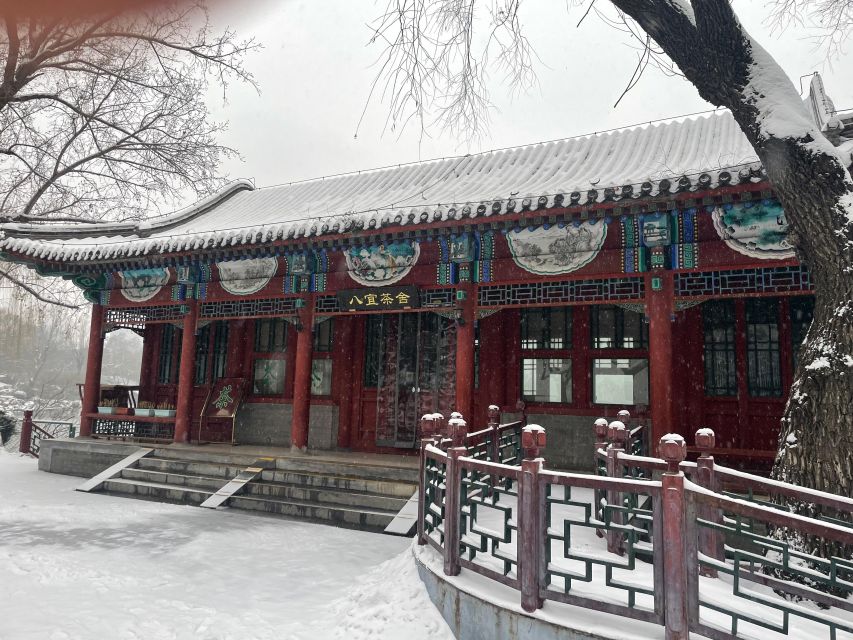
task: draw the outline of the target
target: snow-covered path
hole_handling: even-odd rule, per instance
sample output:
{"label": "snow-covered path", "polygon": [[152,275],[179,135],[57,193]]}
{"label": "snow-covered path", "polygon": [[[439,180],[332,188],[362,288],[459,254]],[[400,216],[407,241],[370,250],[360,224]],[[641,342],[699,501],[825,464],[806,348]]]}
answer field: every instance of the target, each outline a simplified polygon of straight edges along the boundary
{"label": "snow-covered path", "polygon": [[82,479],[39,472],[35,461],[0,452],[0,640],[141,639],[162,640],[192,638],[216,640],[362,638],[452,639],[450,632],[426,596],[413,565],[407,539],[271,518],[73,492]]}

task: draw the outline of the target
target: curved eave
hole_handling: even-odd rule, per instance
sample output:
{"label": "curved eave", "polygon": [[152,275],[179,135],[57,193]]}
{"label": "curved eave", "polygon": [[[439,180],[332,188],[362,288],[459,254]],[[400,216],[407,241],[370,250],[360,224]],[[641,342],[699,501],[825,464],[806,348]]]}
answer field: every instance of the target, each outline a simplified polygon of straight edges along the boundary
{"label": "curved eave", "polygon": [[133,222],[125,223],[102,223],[45,224],[27,223],[7,223],[0,225],[0,230],[10,237],[28,237],[49,240],[57,239],[88,238],[110,234],[119,237],[135,235],[134,239],[143,238],[153,232],[167,229],[177,224],[191,220],[220,204],[239,191],[254,189],[254,185],[248,180],[235,180],[216,192],[186,207],[166,215],[153,217],[140,223]]}
{"label": "curved eave", "polygon": [[[505,228],[590,217],[604,217],[608,215],[635,215],[674,208],[707,205],[733,200],[747,192],[758,193],[761,198],[772,194],[772,187],[758,168],[754,166],[750,172],[741,172],[742,181],[735,185],[718,185],[714,188],[660,193],[646,197],[624,198],[617,197],[588,205],[556,205],[552,196],[543,207],[536,202],[520,206],[515,210],[507,210],[513,200],[479,204],[468,209],[442,209],[446,215],[430,220],[428,210],[420,213],[429,219],[423,221],[415,213],[401,220],[394,219],[385,225],[355,222],[348,228],[324,233],[302,233],[298,230],[288,237],[269,237],[269,229],[247,228],[241,235],[240,241],[228,241],[183,247],[176,250],[141,252],[118,256],[100,255],[97,248],[91,249],[90,256],[59,259],[36,251],[30,246],[27,251],[19,251],[8,246],[12,238],[0,242],[0,256],[9,261],[25,264],[44,274],[78,273],[95,265],[110,265],[116,270],[152,265],[164,266],[194,262],[201,257],[217,260],[240,255],[256,256],[314,247],[338,247],[367,242],[380,238],[433,234],[441,229]],[[494,204],[503,203],[502,211],[490,211],[487,204]]]}

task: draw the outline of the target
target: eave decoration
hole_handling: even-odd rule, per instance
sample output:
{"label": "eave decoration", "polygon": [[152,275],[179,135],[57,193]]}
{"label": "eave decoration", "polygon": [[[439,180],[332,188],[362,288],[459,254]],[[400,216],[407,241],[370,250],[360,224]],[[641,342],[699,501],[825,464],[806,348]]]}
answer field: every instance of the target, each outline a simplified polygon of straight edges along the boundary
{"label": "eave decoration", "polygon": [[569,224],[562,223],[507,231],[506,239],[513,258],[517,266],[531,273],[542,275],[564,274],[578,270],[588,264],[597,256],[603,245],[607,234],[607,223],[603,220],[590,220]]}
{"label": "eave decoration", "polygon": [[121,293],[128,300],[134,302],[144,302],[152,298],[168,283],[170,274],[168,268],[150,268],[146,269],[127,270],[118,272],[122,283]]}
{"label": "eave decoration", "polygon": [[722,240],[732,249],[746,256],[761,259],[785,259],[794,257],[795,253],[787,238],[788,225],[783,209],[777,201],[765,199],[761,201],[722,205],[714,208],[712,215],[715,229]]}
{"label": "eave decoration", "polygon": [[395,283],[405,277],[417,262],[420,254],[419,244],[413,240],[399,240],[372,246],[353,246],[344,251],[349,276],[358,283],[365,286],[383,286]]}
{"label": "eave decoration", "polygon": [[494,258],[494,233],[491,231],[477,232],[438,237],[439,260],[437,266],[436,283],[442,285],[449,285],[461,282],[491,282],[492,262]]}
{"label": "eave decoration", "polygon": [[270,281],[278,269],[278,261],[276,257],[258,258],[216,262],[216,266],[219,273],[220,283],[223,289],[233,295],[240,296],[251,295],[263,289]]}
{"label": "eave decoration", "polygon": [[327,284],[327,276],[329,265],[329,258],[327,249],[318,249],[292,252],[284,254],[285,274],[283,280],[283,292],[289,294],[307,292],[325,292]]}

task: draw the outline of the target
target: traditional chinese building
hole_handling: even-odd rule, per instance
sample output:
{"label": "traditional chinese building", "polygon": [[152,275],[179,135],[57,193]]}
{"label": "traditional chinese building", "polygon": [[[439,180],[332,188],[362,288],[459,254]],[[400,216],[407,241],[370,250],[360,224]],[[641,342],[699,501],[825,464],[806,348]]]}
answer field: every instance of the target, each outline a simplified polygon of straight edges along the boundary
{"label": "traditional chinese building", "polygon": [[[727,113],[548,143],[263,188],[241,181],[183,210],[142,223],[4,226],[2,257],[75,282],[92,304],[90,343],[80,432],[179,441],[213,441],[395,453],[414,450],[420,414],[459,410],[473,426],[484,425],[489,404],[548,427],[548,463],[570,467],[590,466],[593,419],[626,408],[651,426],[650,442],[671,431],[692,434],[699,425],[715,429],[720,456],[755,467],[771,461],[797,353],[810,321],[813,303],[809,274],[786,241],[786,218],[754,153]],[[113,416],[98,414],[100,367],[105,333],[127,327],[145,336],[139,400],[176,408],[175,417]]]}

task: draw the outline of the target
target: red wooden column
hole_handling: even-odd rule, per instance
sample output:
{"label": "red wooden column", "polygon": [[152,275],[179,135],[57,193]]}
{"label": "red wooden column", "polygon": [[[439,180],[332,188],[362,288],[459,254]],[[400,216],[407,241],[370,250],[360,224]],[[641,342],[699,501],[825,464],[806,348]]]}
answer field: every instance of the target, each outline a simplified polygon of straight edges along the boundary
{"label": "red wooden column", "polygon": [[85,379],[81,415],[80,436],[90,436],[92,431],[92,419],[87,417],[87,414],[96,413],[100,395],[100,383],[104,337],[104,319],[105,311],[103,306],[95,303],[92,307]]}
{"label": "red wooden column", "polygon": [[673,274],[668,271],[658,270],[646,274],[645,286],[646,290],[646,309],[649,320],[650,405],[652,421],[652,434],[650,440],[653,444],[659,442],[662,436],[679,430],[675,420],[675,416],[672,389],[673,385],[672,366],[672,319],[674,307]]}
{"label": "red wooden column", "polygon": [[309,427],[311,377],[313,350],[314,295],[308,295],[302,299],[303,305],[298,312],[299,323],[296,350],[292,410],[291,441],[291,447],[303,451],[307,448]]}
{"label": "red wooden column", "polygon": [[[476,286],[468,283],[458,285],[457,292],[457,303],[459,310],[458,324],[456,340],[456,397],[455,410],[461,413],[463,417],[473,424],[472,420],[474,381],[474,362],[476,307]],[[459,299],[460,294],[465,299]]]}
{"label": "red wooden column", "polygon": [[189,309],[184,317],[183,324],[176,410],[176,418],[174,436],[174,442],[179,443],[189,442],[190,438],[191,416],[193,397],[196,342],[196,332],[198,316],[198,304],[196,300],[191,300],[187,302]]}

